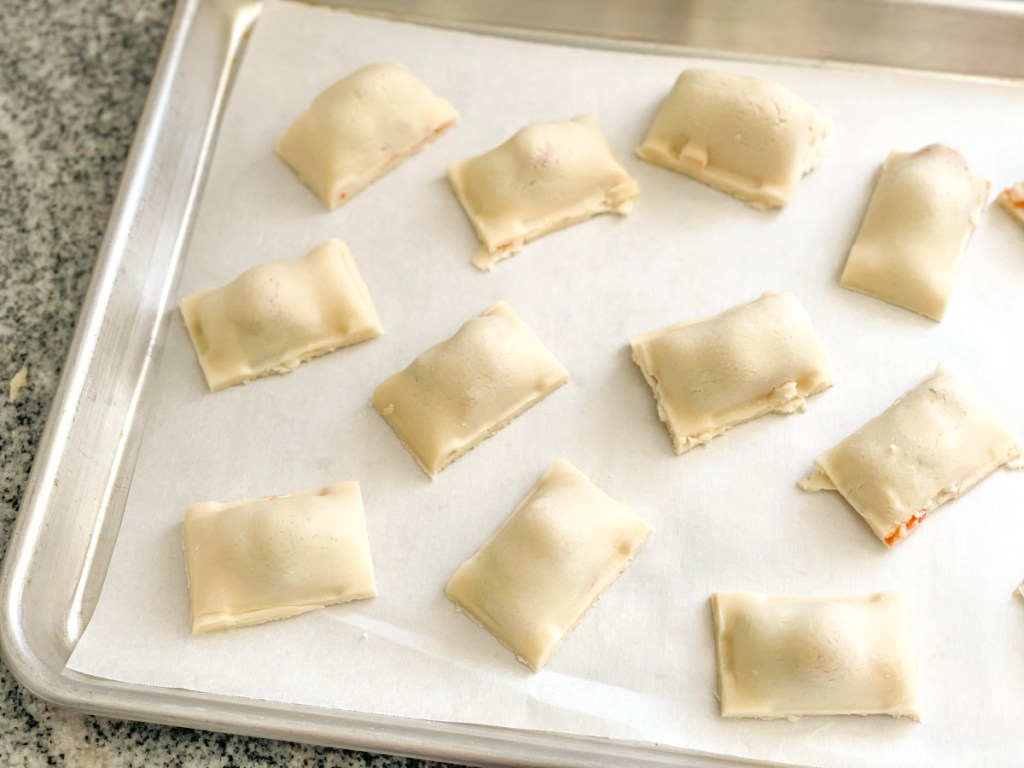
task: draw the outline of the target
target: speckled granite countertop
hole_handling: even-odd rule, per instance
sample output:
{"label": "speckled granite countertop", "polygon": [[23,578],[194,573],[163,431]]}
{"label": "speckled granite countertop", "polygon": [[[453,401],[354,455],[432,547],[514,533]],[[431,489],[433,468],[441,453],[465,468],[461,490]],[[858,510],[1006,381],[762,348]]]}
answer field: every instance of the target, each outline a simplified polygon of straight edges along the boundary
{"label": "speckled granite countertop", "polygon": [[[147,90],[173,10],[172,0],[0,0],[0,553],[6,549],[24,487],[55,391]],[[245,766],[252,765],[398,768],[439,764],[90,717],[48,706],[20,686],[0,662],[0,764],[7,766]],[[14,403],[8,402],[8,384],[22,366],[28,366],[28,383]]]}

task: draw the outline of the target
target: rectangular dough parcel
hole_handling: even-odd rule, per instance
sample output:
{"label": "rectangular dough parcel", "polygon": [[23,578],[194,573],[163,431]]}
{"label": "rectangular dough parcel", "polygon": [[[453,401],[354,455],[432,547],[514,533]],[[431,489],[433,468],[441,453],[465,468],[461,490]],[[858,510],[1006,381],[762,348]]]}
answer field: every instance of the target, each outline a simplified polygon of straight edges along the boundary
{"label": "rectangular dough parcel", "polygon": [[971,387],[941,366],[930,377],[905,394],[879,416],[815,459],[816,471],[799,484],[806,491],[835,490],[863,517],[877,537],[890,547],[919,525],[928,513],[948,500],[957,498],[1004,464],[1014,466],[1022,456],[1019,442],[1001,426],[992,412]]}
{"label": "rectangular dough parcel", "polygon": [[367,288],[344,241],[333,239],[322,243],[304,257],[289,261],[273,262],[252,268],[221,288],[201,291],[180,300],[179,306],[210,390],[215,391],[273,373],[287,373],[308,359],[381,335],[381,324]]}
{"label": "rectangular dough parcel", "polygon": [[987,201],[990,184],[973,170],[958,152],[944,145],[934,144],[912,153],[893,151],[884,164],[859,232],[849,254],[840,282],[843,287],[866,294],[937,321],[944,316],[963,254]]}
{"label": "rectangular dough parcel", "polygon": [[818,164],[831,123],[799,96],[784,86],[767,79],[697,68],[683,70],[659,109],[651,129],[636,153],[643,159],[681,173],[729,194],[759,209],[780,209],[790,201],[801,178],[812,171]]}
{"label": "rectangular dough parcel", "polygon": [[1014,186],[1006,189],[1001,192],[997,199],[998,204],[1011,215],[1011,217],[1024,227],[1024,181]]}
{"label": "rectangular dough parcel", "polygon": [[505,302],[499,302],[478,316],[465,323],[453,337],[426,350],[406,368],[387,379],[373,392],[372,405],[388,423],[424,471],[432,478],[450,463],[499,430],[568,381],[568,373],[517,314]]}
{"label": "rectangular dough parcel", "polygon": [[683,322],[631,338],[632,356],[654,393],[660,419],[667,424],[676,454],[681,454],[720,435],[739,424],[770,413],[792,413],[806,409],[806,398],[832,386],[834,379],[828,359],[805,310],[792,294],[766,291],[759,299],[734,307],[714,317]]}
{"label": "rectangular dough parcel", "polygon": [[881,592],[867,595],[831,596],[770,595],[754,593],[715,593],[711,599],[717,654],[718,694],[722,717],[774,719],[814,715],[884,715],[920,719],[920,706],[910,599],[897,592]]}
{"label": "rectangular dough parcel", "polygon": [[316,97],[307,111],[294,121],[279,137],[276,148],[278,154],[329,210],[336,208],[456,124],[459,116],[452,106],[433,92],[402,65],[395,63],[379,63],[365,66],[329,87]]}
{"label": "rectangular dough parcel", "polygon": [[331,605],[377,596],[359,485],[355,482],[344,482],[317,489],[253,500],[226,503],[206,502],[187,507],[184,518],[183,540],[192,611],[192,631],[196,633],[246,626],[289,617]]}
{"label": "rectangular dough parcel", "polygon": [[596,119],[590,115],[582,115],[568,121],[531,124],[521,129],[506,142],[490,152],[452,164],[448,171],[448,181],[483,244],[473,259],[473,265],[488,271],[499,261],[515,254],[527,243],[553,231],[581,222],[601,213],[629,214],[639,193],[638,184],[629,174],[609,144]]}
{"label": "rectangular dough parcel", "polygon": [[446,587],[446,595],[475,622],[484,628],[534,671],[541,669],[604,591],[616,579],[649,536],[652,528],[628,508],[607,496],[581,472],[563,459],[556,461],[487,542],[457,570]]}

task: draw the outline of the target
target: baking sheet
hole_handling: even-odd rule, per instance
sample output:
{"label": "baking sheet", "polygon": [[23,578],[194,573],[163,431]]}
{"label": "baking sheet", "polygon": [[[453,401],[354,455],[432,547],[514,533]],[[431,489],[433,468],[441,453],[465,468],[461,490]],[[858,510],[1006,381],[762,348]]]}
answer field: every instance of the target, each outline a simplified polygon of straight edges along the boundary
{"label": "baking sheet", "polygon": [[[1024,104],[1018,86],[864,70],[714,63],[724,68],[773,77],[795,88],[836,123],[827,154],[786,211],[769,215],[631,156],[679,69],[697,60],[566,49],[424,29],[305,6],[271,3],[256,28],[229,105],[178,294],[224,283],[252,264],[300,255],[328,236],[346,239],[380,310],[387,336],[306,364],[294,373],[209,395],[179,317],[172,318],[119,539],[96,613],[68,666],[118,680],[385,714],[609,736],[760,758],[831,765],[903,765],[985,758],[1007,765],[1019,760],[1024,610],[1010,595],[1024,573],[1021,476],[1002,472],[935,514],[906,542],[888,553],[838,498],[795,490],[812,457],[888,405],[942,361],[976,382],[1018,432],[1024,431],[1024,410],[1015,391],[1024,314],[1014,300],[1024,282],[1024,239],[1000,210],[987,213],[967,255],[948,316],[941,326],[837,287],[836,280],[870,192],[874,172],[889,150],[943,140],[957,147],[1000,188],[1024,171],[1009,164]],[[924,724],[868,719],[806,719],[798,723],[726,722],[717,716],[708,596],[711,591],[860,592],[899,588],[915,597],[924,693]],[[564,456],[654,524],[655,536],[542,673],[533,675],[443,599],[443,585],[558,456]],[[201,638],[191,638],[180,542],[180,513],[191,502],[278,493],[349,479],[361,482],[381,597],[274,624]],[[748,301],[769,287],[794,291],[807,307],[842,379],[800,416],[762,418],[684,457],[674,457],[648,390],[624,346],[630,334]],[[374,385],[497,299],[508,300],[571,371],[573,382],[430,482],[367,403]],[[442,176],[449,162],[494,147],[524,123],[588,112],[595,113],[642,188],[639,206],[629,218],[604,217],[538,241],[487,276],[468,265],[477,241]],[[461,111],[461,126],[343,207],[328,214],[271,151],[274,138],[319,90],[365,62],[400,59]]]}

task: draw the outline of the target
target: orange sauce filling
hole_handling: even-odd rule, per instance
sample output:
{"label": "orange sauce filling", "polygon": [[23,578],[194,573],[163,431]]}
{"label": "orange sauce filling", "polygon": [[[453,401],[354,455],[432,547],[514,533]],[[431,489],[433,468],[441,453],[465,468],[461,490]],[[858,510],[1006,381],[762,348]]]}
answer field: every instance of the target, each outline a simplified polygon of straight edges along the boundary
{"label": "orange sauce filling", "polygon": [[913,516],[896,528],[884,539],[887,546],[892,547],[897,540],[906,536],[917,527],[926,518],[926,513]]}

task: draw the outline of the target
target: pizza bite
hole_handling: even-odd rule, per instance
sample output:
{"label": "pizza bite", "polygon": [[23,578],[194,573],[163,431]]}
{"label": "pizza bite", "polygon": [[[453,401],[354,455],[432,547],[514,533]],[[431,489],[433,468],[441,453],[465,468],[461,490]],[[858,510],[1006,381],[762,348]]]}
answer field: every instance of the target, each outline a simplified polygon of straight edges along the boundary
{"label": "pizza bite", "polygon": [[594,116],[582,115],[568,121],[531,124],[521,129],[506,142],[490,152],[455,163],[448,169],[448,181],[483,244],[473,259],[473,265],[488,271],[499,261],[515,254],[527,243],[553,231],[581,222],[601,213],[629,214],[639,193],[638,185],[614,153]]}
{"label": "pizza bite", "polygon": [[426,350],[406,368],[387,379],[373,392],[372,405],[388,423],[423,470],[432,478],[453,461],[499,430],[568,381],[568,373],[517,314],[505,302],[499,302],[478,316],[465,323],[453,337]]}
{"label": "pizza bite", "polygon": [[1011,215],[1013,219],[1024,227],[1024,181],[1012,187],[1004,189],[997,198],[998,204]]}
{"label": "pizza bite", "polygon": [[920,719],[919,691],[911,607],[908,597],[891,591],[864,595],[832,596],[771,595],[754,593],[715,593],[711,599],[717,656],[718,688],[721,716],[728,718],[790,718],[811,715],[885,715]]}
{"label": "pizza bite", "polygon": [[801,178],[812,171],[818,163],[831,124],[799,96],[787,88],[771,80],[693,67],[683,71],[669,94],[662,103],[648,134],[636,153],[643,159],[678,172],[732,195],[758,209],[778,209],[789,203]]}
{"label": "pizza bite", "polygon": [[215,391],[269,374],[290,372],[305,360],[381,335],[381,324],[367,288],[344,241],[333,239],[320,244],[304,257],[290,261],[273,262],[250,269],[225,286],[192,294],[178,303],[210,390]]}
{"label": "pizza bite", "polygon": [[707,442],[741,423],[772,413],[792,413],[806,409],[806,398],[832,386],[834,379],[830,364],[805,310],[792,294],[768,292],[755,301],[740,305],[713,317],[686,321],[631,338],[632,356],[656,396],[659,418],[667,425],[677,455]]}
{"label": "pizza bite", "polygon": [[858,234],[849,254],[840,282],[843,287],[869,295],[937,321],[944,316],[963,254],[987,200],[990,184],[973,170],[956,150],[934,143],[914,153],[892,152],[883,166]]}
{"label": "pizza bite", "polygon": [[952,499],[956,499],[1001,466],[1018,466],[1022,451],[1019,443],[999,422],[994,414],[970,386],[941,366],[930,377],[898,399],[892,406],[815,460],[816,471],[799,484],[806,491],[836,490],[864,519],[878,538],[890,547],[914,530],[932,510]]}
{"label": "pizza bite", "polygon": [[649,536],[651,528],[630,509],[605,495],[583,473],[564,460],[556,461],[487,542],[457,570],[447,585],[446,596],[475,622],[483,627],[534,671],[541,669],[604,591],[616,579]]}
{"label": "pizza bite", "polygon": [[309,108],[282,133],[276,144],[277,153],[330,211],[336,208],[456,124],[459,116],[450,104],[436,95],[404,66],[396,63],[377,63],[357,70],[320,93]]}
{"label": "pizza bite", "polygon": [[377,593],[359,487],[357,482],[344,482],[317,489],[254,500],[224,503],[206,502],[189,506],[184,514],[183,543],[191,603],[192,630],[195,634],[283,619],[331,605],[375,597]]}

